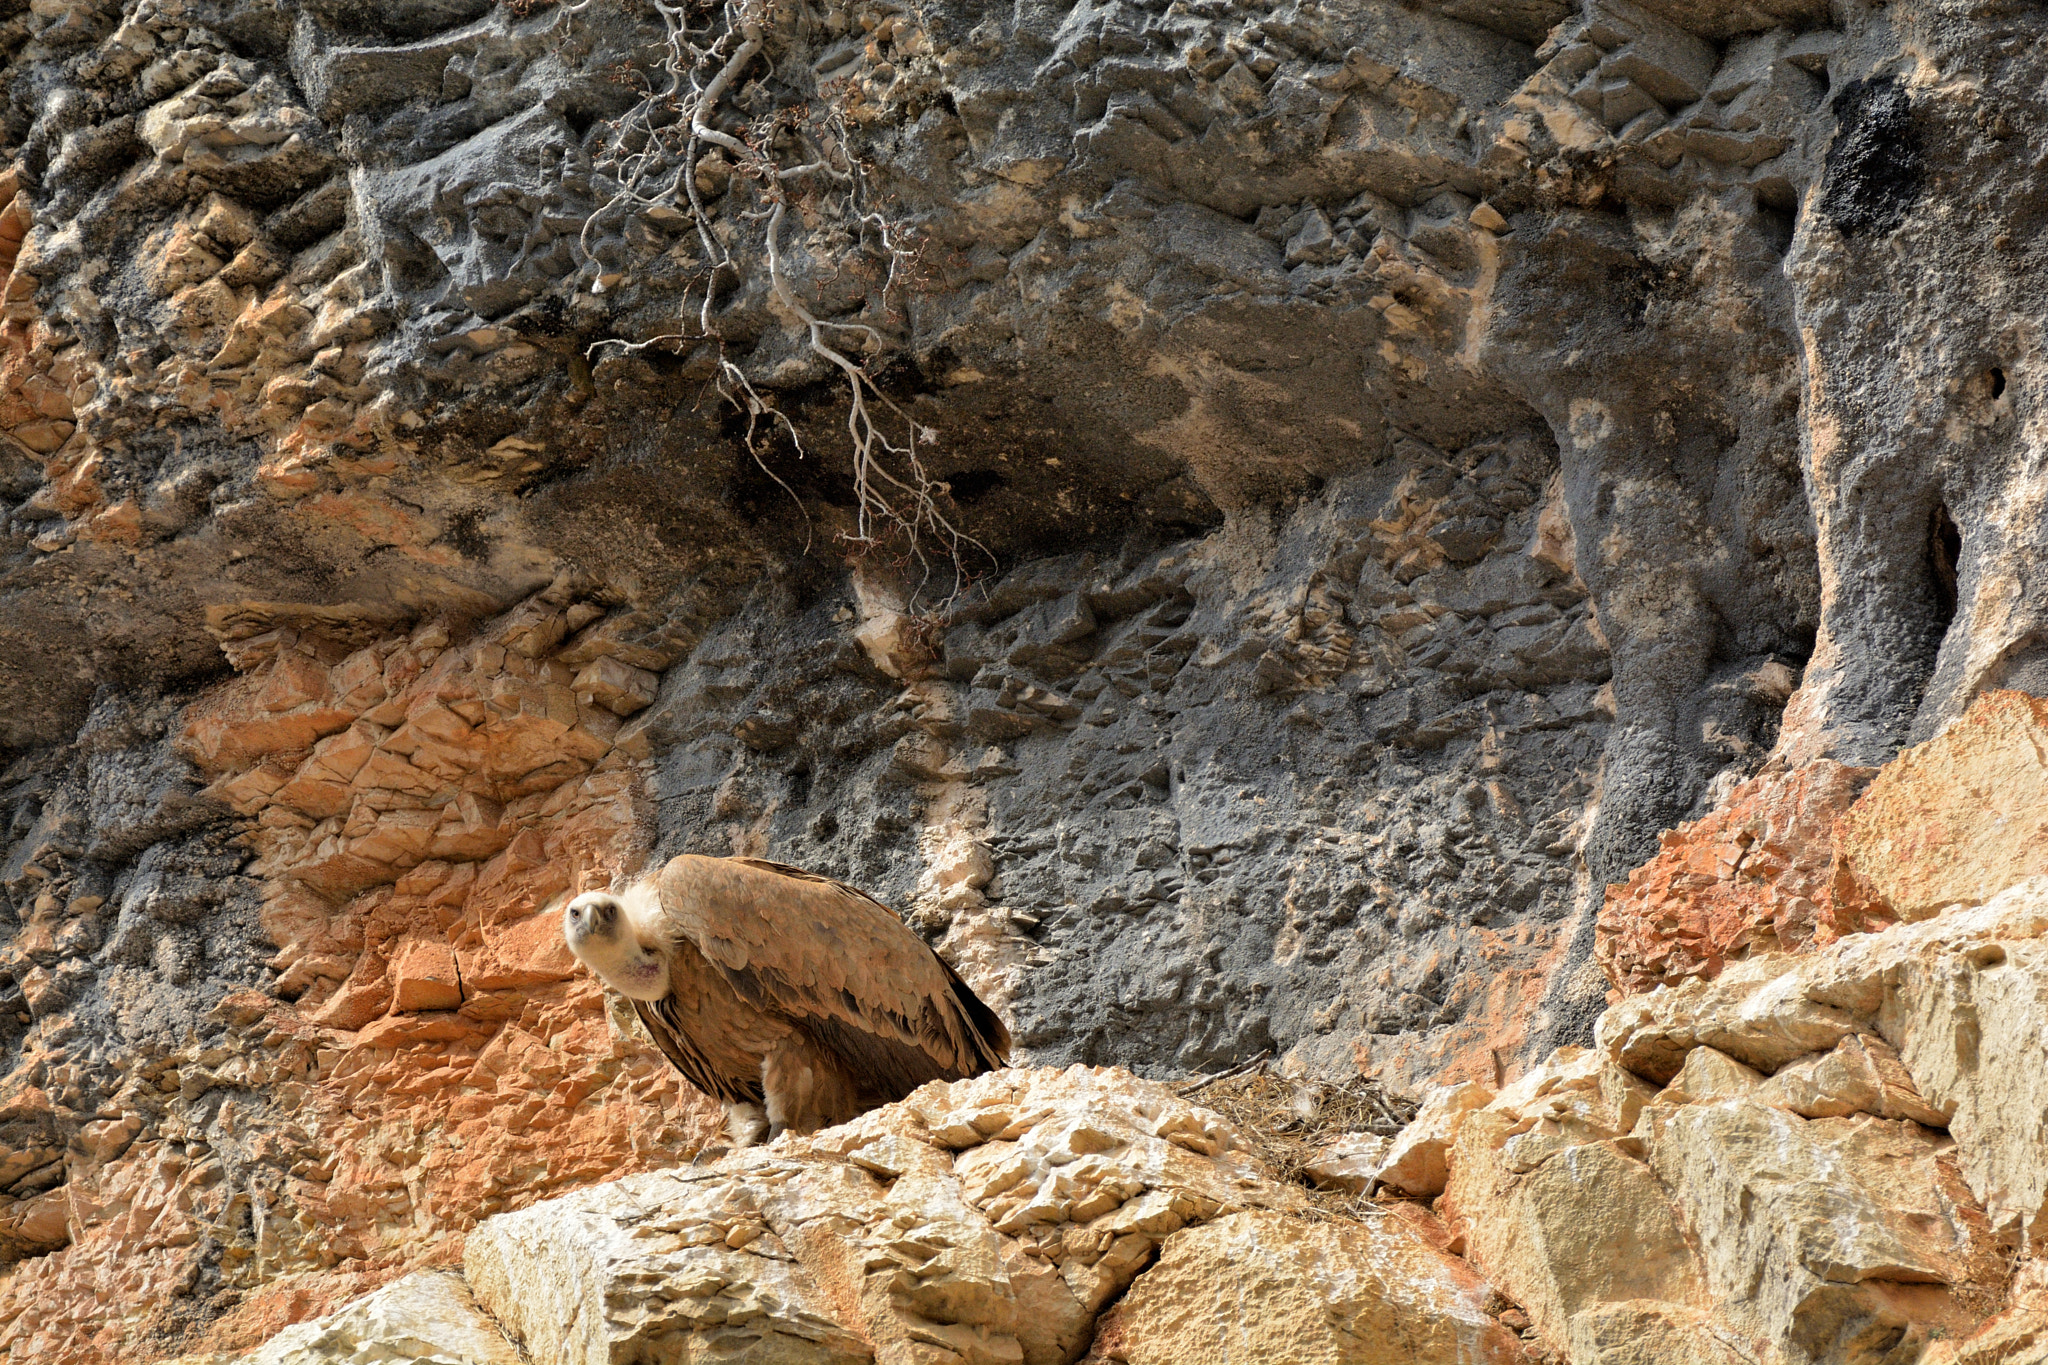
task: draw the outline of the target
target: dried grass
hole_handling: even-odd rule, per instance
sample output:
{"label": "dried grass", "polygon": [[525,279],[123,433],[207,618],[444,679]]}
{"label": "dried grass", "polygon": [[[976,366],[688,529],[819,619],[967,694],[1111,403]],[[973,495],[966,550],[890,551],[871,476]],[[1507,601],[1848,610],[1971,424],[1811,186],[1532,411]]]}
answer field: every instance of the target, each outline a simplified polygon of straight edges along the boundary
{"label": "dried grass", "polygon": [[1283,1181],[1303,1185],[1310,1201],[1310,1217],[1356,1220],[1374,1215],[1392,1196],[1355,1195],[1316,1187],[1303,1172],[1322,1150],[1342,1136],[1362,1133],[1391,1138],[1415,1116],[1417,1102],[1388,1091],[1377,1080],[1361,1077],[1339,1082],[1284,1077],[1264,1061],[1182,1086],[1179,1094],[1231,1121],[1252,1151]]}

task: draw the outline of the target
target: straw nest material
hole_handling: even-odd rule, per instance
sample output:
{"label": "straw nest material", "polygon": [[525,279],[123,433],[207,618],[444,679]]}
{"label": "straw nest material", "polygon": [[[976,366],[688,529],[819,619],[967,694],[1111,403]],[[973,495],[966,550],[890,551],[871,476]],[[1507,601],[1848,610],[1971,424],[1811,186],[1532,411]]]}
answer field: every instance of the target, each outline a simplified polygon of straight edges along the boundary
{"label": "straw nest material", "polygon": [[1359,1076],[1340,1082],[1282,1076],[1263,1057],[1227,1072],[1197,1079],[1178,1088],[1182,1096],[1225,1117],[1236,1128],[1249,1148],[1282,1180],[1307,1187],[1312,1208],[1324,1215],[1355,1218],[1370,1211],[1375,1198],[1319,1188],[1303,1173],[1333,1142],[1353,1133],[1391,1138],[1415,1117],[1416,1102],[1388,1091],[1376,1080]]}

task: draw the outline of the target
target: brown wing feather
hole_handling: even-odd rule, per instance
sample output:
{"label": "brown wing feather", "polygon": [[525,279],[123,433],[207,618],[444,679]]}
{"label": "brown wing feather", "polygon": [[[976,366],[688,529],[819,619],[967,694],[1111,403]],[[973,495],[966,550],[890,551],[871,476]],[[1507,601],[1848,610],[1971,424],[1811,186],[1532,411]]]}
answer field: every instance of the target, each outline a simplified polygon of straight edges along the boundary
{"label": "brown wing feather", "polygon": [[695,943],[742,997],[764,1011],[804,1025],[814,1038],[863,1072],[891,1077],[897,1086],[973,1075],[1005,1063],[1009,1032],[948,966],[876,899],[830,879],[762,860],[683,856],[670,861],[658,878],[662,915],[673,937]]}
{"label": "brown wing feather", "polygon": [[763,1086],[757,1069],[750,1077],[744,1073],[735,1074],[716,1068],[696,1045],[677,1015],[675,996],[652,1002],[634,1000],[630,1003],[657,1047],[686,1080],[706,1095],[725,1103],[763,1103]]}
{"label": "brown wing feather", "polygon": [[[958,975],[954,968],[905,929],[904,933],[919,944],[944,973],[953,990],[954,1001],[967,1018],[988,1064],[987,1070],[1007,1063],[1012,1041],[1006,1025]],[[821,884],[865,901],[887,916],[890,922],[901,927],[901,918],[894,910],[863,890],[811,872],[767,860],[737,857],[731,860],[801,880]]]}

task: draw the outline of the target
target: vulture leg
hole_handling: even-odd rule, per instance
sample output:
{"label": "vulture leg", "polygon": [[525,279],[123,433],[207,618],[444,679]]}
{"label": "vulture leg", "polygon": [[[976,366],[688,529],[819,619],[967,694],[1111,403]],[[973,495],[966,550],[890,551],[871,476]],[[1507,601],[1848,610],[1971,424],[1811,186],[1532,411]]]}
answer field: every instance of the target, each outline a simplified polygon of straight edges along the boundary
{"label": "vulture leg", "polygon": [[[763,1135],[769,1127],[767,1117],[761,1105],[740,1102],[727,1104],[727,1130],[735,1150],[747,1148],[758,1144],[764,1140]],[[775,1135],[768,1133],[768,1141]]]}
{"label": "vulture leg", "polygon": [[837,1059],[799,1032],[793,1032],[774,1046],[763,1061],[762,1074],[771,1139],[786,1128],[804,1134],[851,1120],[863,1111],[854,1082]]}

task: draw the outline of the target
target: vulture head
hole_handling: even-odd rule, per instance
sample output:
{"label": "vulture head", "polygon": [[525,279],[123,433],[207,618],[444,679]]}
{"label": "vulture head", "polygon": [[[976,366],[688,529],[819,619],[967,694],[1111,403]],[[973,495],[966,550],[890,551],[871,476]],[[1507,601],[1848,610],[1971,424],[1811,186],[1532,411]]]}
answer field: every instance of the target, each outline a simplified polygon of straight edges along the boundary
{"label": "vulture head", "polygon": [[564,911],[563,936],[575,956],[614,989],[632,1000],[657,1001],[667,996],[671,988],[669,957],[643,940],[625,899],[605,892],[587,892],[572,899]]}

